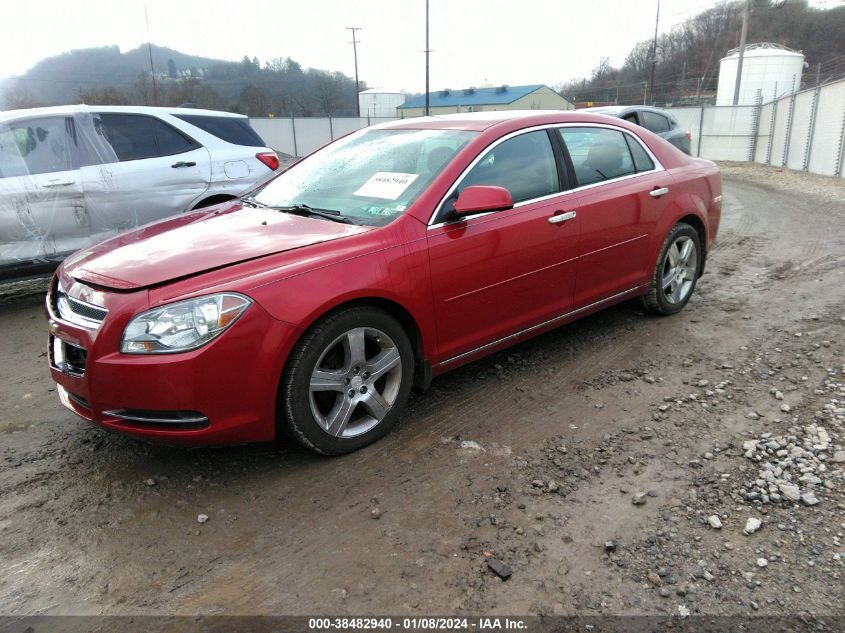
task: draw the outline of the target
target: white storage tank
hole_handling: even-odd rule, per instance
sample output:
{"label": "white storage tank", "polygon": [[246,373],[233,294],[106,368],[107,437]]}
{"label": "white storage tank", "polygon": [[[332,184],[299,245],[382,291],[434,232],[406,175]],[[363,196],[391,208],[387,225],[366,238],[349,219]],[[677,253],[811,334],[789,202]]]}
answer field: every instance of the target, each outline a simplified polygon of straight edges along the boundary
{"label": "white storage tank", "polygon": [[366,117],[375,118],[384,117],[395,118],[397,115],[396,108],[405,103],[406,97],[404,93],[400,91],[383,89],[384,88],[374,88],[360,92],[358,96],[360,112],[361,117]]}
{"label": "white storage tank", "polygon": [[[799,89],[804,65],[804,58],[803,54],[778,44],[768,43],[754,43],[746,46],[739,95],[738,105],[755,104],[756,94],[759,89],[765,102]],[[727,56],[721,60],[717,92],[716,105],[732,105],[739,57],[739,48],[729,51]]]}

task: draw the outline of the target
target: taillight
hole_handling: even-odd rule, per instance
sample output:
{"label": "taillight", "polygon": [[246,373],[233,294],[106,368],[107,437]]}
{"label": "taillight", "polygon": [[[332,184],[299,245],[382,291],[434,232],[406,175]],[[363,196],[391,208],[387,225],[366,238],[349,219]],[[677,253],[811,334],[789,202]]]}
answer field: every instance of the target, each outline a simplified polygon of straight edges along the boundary
{"label": "taillight", "polygon": [[686,138],[690,141],[692,140],[692,136],[691,131],[687,130],[685,134]]}
{"label": "taillight", "polygon": [[256,154],[256,158],[259,160],[269,168],[274,171],[278,169],[280,164],[279,158],[275,152],[265,152]]}

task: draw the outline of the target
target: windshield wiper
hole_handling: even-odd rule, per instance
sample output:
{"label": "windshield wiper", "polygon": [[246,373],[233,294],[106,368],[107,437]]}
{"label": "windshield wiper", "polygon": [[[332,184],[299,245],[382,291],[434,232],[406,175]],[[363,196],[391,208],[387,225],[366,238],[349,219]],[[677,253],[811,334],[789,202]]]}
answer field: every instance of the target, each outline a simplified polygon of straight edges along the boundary
{"label": "windshield wiper", "polygon": [[240,199],[240,203],[257,208],[272,208],[267,205],[258,201],[252,196],[248,196]]}
{"label": "windshield wiper", "polygon": [[354,222],[336,210],[314,208],[302,203],[285,206],[280,206],[268,207],[275,210],[283,212],[306,216],[318,217],[346,224],[354,224]]}

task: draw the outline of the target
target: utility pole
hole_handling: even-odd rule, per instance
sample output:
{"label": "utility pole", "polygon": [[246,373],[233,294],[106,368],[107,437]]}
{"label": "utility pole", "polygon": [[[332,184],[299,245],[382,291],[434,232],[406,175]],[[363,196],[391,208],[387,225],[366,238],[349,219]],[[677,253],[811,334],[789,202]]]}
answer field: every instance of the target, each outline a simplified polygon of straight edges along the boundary
{"label": "utility pole", "polygon": [[357,43],[360,43],[356,38],[356,32],[363,29],[360,27],[345,27],[352,32],[352,42],[350,42],[353,46],[355,78],[355,100],[357,116],[360,118],[359,82],[357,55]]}
{"label": "utility pole", "polygon": [[144,6],[146,27],[148,39],[148,49],[153,92],[153,98],[155,107],[159,105],[157,91],[157,86],[154,68],[150,37],[149,34],[149,22],[146,1]]}
{"label": "utility pole", "polygon": [[426,0],[425,5],[425,88],[425,108],[424,112],[425,116],[430,116],[430,107],[429,60],[430,49],[429,38],[429,0]]}
{"label": "utility pole", "polygon": [[651,64],[649,86],[649,95],[652,105],[654,104],[654,84],[656,63],[657,63],[656,53],[658,30],[660,7],[660,0],[658,0],[653,43],[651,51]]}
{"label": "utility pole", "polygon": [[746,45],[747,32],[750,8],[750,0],[747,0],[744,5],[742,17],[742,22],[738,62],[733,99],[733,105],[738,105],[742,74],[744,57]]}

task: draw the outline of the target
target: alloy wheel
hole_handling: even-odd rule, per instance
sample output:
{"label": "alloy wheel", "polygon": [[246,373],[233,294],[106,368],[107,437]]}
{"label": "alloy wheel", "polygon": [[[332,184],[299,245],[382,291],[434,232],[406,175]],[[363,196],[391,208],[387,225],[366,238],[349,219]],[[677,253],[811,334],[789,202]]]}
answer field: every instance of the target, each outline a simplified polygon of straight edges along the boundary
{"label": "alloy wheel", "polygon": [[671,304],[678,304],[683,302],[689,295],[693,286],[698,269],[698,254],[695,242],[689,237],[685,235],[680,235],[667,250],[664,258],[662,278],[662,291],[667,302]]}
{"label": "alloy wheel", "polygon": [[397,399],[402,381],[402,364],[399,350],[395,342],[381,330],[368,327],[358,327],[341,334],[324,349],[317,362],[310,378],[309,397],[312,415],[320,427],[330,435],[343,438],[355,437],[371,430],[383,420]]}

